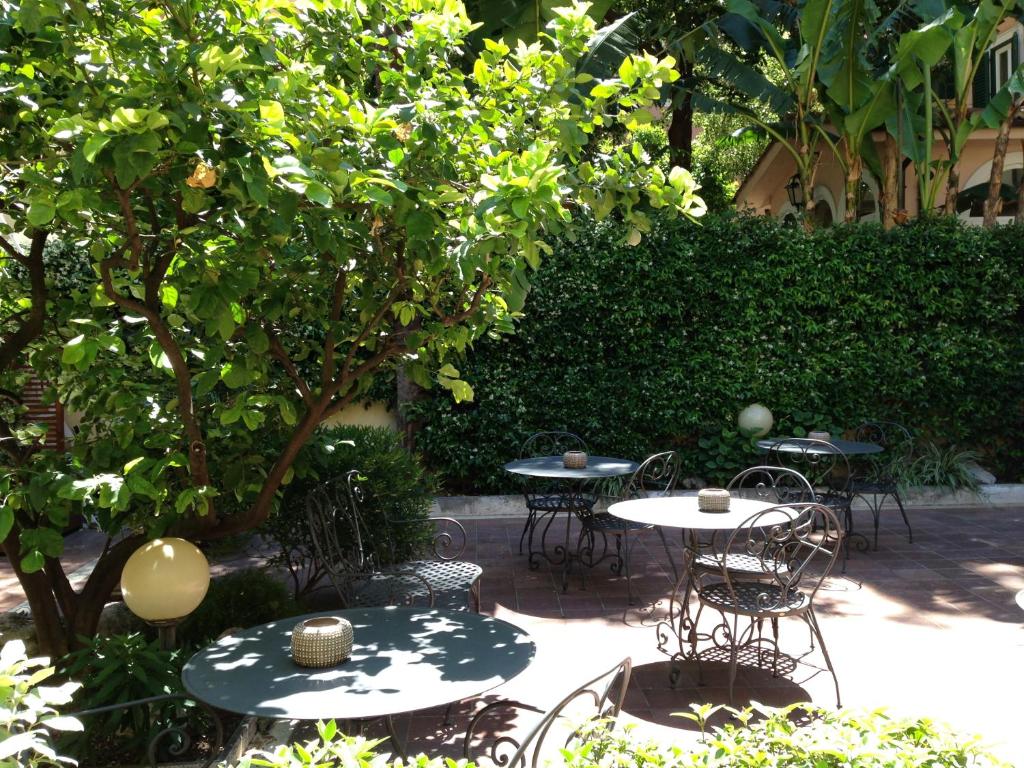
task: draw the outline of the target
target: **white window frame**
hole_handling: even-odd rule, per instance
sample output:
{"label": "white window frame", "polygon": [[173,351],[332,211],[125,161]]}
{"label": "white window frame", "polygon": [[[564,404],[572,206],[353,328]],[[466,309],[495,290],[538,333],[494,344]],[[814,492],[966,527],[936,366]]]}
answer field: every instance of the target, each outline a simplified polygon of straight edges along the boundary
{"label": "white window frame", "polygon": [[[1015,43],[1019,47],[1019,29],[1015,27],[999,37],[989,49],[991,60],[990,98],[996,95],[1014,71],[1013,60],[1013,51]],[[1000,80],[999,57],[1005,55],[1007,66],[1007,78]]]}

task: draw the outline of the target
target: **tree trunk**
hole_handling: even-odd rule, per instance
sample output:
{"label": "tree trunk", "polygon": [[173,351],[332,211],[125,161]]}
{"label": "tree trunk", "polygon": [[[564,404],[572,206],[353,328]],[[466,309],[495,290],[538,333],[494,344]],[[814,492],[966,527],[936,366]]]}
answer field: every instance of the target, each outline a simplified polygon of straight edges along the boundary
{"label": "tree trunk", "polygon": [[1012,126],[1016,110],[1012,108],[1010,112],[1000,125],[994,147],[993,162],[990,174],[987,195],[984,202],[983,215],[983,226],[992,227],[997,224],[997,217],[1002,207],[1002,200],[1001,193],[1003,172],[1009,140],[1010,130]]}
{"label": "tree trunk", "polygon": [[899,207],[899,179],[900,157],[896,140],[886,132],[881,150],[882,170],[882,178],[879,185],[879,198],[880,218],[884,229],[889,230],[895,227],[896,221],[896,212]]}
{"label": "tree trunk", "polygon": [[862,161],[860,157],[847,151],[846,161],[847,169],[845,180],[845,202],[844,223],[853,223],[857,221],[858,201],[862,170]]}
{"label": "tree trunk", "polygon": [[61,617],[56,597],[50,586],[50,581],[43,571],[27,573],[20,567],[20,528],[15,524],[3,544],[4,552],[19,581],[29,604],[41,655],[56,658],[65,655],[70,648],[66,629]]}
{"label": "tree trunk", "polygon": [[673,110],[668,131],[668,142],[670,154],[670,164],[692,170],[693,155],[692,151],[693,135],[693,119],[692,92],[689,88],[693,75],[693,66],[690,62],[680,61],[676,68],[680,74],[680,80],[687,89],[679,106]]}
{"label": "tree trunk", "polygon": [[408,418],[407,406],[422,398],[424,390],[407,376],[403,365],[396,368],[396,416],[397,426],[402,436],[404,446],[410,451],[415,451],[416,435],[420,426],[420,421]]}
{"label": "tree trunk", "polygon": [[[1015,215],[1014,222],[1017,224],[1024,224],[1024,174],[1022,174],[1022,180],[1018,186],[1017,195],[1017,209]],[[1021,142],[1021,148],[1023,154],[1024,152],[1024,139]]]}

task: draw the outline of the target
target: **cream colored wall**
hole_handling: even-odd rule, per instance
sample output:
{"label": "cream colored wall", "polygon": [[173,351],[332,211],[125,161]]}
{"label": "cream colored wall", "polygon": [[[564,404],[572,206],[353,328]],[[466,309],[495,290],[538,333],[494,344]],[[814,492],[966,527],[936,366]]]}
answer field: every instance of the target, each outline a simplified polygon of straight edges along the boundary
{"label": "cream colored wall", "polygon": [[[781,218],[791,210],[785,189],[786,184],[795,172],[795,165],[790,155],[775,145],[737,195],[736,204],[739,210],[753,209],[756,213]],[[996,131],[991,129],[982,129],[973,134],[961,155],[959,166],[961,191],[986,180],[991,169]],[[844,176],[836,158],[830,152],[821,158],[814,188],[819,195],[826,189],[834,203],[835,221],[841,221],[845,210]],[[1012,129],[1005,171],[1024,167],[1024,126]],[[908,212],[912,217],[918,214],[918,207],[916,186],[918,182],[912,165],[906,168],[906,200]],[[933,153],[936,158],[946,157],[941,141]],[[945,199],[944,183],[938,195],[938,205],[942,205]],[[980,219],[964,219],[972,223],[980,223]]]}
{"label": "cream colored wall", "polygon": [[330,426],[348,425],[386,427],[397,430],[397,423],[394,412],[381,402],[371,402],[373,403],[351,405],[326,421],[323,425]]}

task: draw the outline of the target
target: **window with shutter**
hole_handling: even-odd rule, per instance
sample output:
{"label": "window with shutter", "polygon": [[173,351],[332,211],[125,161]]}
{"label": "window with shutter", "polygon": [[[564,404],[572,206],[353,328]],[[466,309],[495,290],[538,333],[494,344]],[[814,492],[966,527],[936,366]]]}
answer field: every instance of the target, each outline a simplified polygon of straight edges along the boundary
{"label": "window with shutter", "polygon": [[991,80],[990,95],[995,95],[1009,80],[1013,73],[1015,66],[1014,62],[1016,50],[1016,35],[993,48],[990,53],[992,61],[990,66],[991,74]]}
{"label": "window with shutter", "polygon": [[991,81],[990,74],[992,57],[990,52],[986,52],[974,78],[972,91],[974,108],[984,108],[988,104],[991,94],[990,85]]}

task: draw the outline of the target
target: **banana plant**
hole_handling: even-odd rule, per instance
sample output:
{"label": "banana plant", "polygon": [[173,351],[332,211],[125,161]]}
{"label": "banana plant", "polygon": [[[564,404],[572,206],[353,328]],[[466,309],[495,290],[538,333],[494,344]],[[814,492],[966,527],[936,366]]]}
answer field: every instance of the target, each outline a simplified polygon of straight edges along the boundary
{"label": "banana plant", "polygon": [[845,221],[855,221],[862,173],[865,163],[877,179],[882,177],[881,163],[871,138],[873,130],[883,125],[896,108],[894,68],[884,58],[880,63],[871,56],[871,42],[879,35],[876,29],[882,15],[874,0],[848,0],[839,5],[829,33],[826,54],[819,69],[819,78],[823,86],[823,105],[838,139],[835,143],[834,150],[843,170],[846,203]]}
{"label": "banana plant", "polygon": [[[1011,129],[1015,119],[1024,107],[1024,65],[1019,65],[1010,77],[990,100],[977,119],[986,127],[996,129],[997,133],[993,153],[993,159],[983,211],[983,225],[989,228],[996,224],[1003,197],[1003,173]],[[1021,190],[1015,190],[1019,199],[1022,194]],[[1017,219],[1022,213],[1018,210]]]}
{"label": "banana plant", "polygon": [[[819,149],[823,142],[835,149],[835,142],[826,125],[826,117],[820,103],[818,76],[829,41],[829,31],[836,12],[837,0],[795,0],[792,4],[770,0],[728,0],[725,15],[702,26],[698,34],[706,41],[698,53],[721,83],[748,98],[744,104],[701,94],[695,95],[694,104],[697,109],[742,115],[754,126],[778,143],[793,159],[804,194],[804,223],[810,228],[815,203],[812,193]],[[777,83],[773,82],[736,52],[737,48],[748,54],[758,53],[769,59],[782,74]],[[749,106],[753,100],[783,118],[777,122],[764,117],[763,112]]]}
{"label": "banana plant", "polygon": [[[480,25],[470,39],[481,44],[483,39],[502,39],[512,46],[519,40],[529,43],[535,42],[548,24],[557,17],[555,9],[567,5],[566,0],[472,0],[465,4],[470,17]],[[604,19],[614,4],[614,0],[592,0],[586,13],[599,24]]]}
{"label": "banana plant", "polygon": [[981,112],[971,112],[971,95],[974,78],[986,61],[986,53],[995,41],[1001,24],[1019,12],[1018,0],[980,0],[967,6],[966,14],[958,7],[954,8],[951,20],[947,25],[951,35],[950,55],[954,82],[953,99],[935,98],[935,106],[942,119],[941,131],[947,146],[949,168],[947,178],[944,213],[956,214],[959,188],[959,158],[971,135],[984,125]]}

